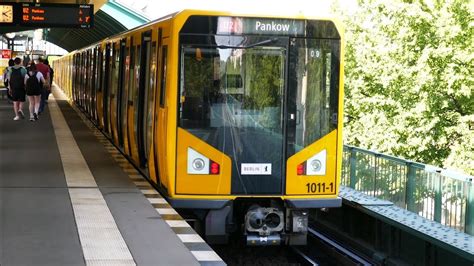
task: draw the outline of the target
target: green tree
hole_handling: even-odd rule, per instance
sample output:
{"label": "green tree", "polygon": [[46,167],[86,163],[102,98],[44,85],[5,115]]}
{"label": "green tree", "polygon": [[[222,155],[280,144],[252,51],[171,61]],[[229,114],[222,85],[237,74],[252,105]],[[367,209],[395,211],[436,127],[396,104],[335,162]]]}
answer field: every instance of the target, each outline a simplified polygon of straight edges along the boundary
{"label": "green tree", "polygon": [[352,14],[341,13],[346,27],[345,110],[348,121],[345,125],[345,143],[357,146],[373,149],[414,160],[445,167],[455,168],[474,175],[474,129],[468,127],[474,120],[474,100],[473,96],[474,80],[474,6],[473,1],[445,0],[433,1],[415,0],[411,1],[363,0],[359,2],[359,9]]}

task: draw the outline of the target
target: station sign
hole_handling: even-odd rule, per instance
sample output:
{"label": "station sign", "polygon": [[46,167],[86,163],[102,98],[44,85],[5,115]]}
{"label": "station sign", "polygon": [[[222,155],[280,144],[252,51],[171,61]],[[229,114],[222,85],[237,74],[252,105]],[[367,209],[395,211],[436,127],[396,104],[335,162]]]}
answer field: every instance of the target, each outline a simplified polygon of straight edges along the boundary
{"label": "station sign", "polygon": [[42,3],[0,3],[0,25],[9,25],[7,24],[22,26],[26,27],[45,28],[45,27],[80,28],[88,29],[93,27],[94,11],[93,5],[81,4],[64,4]]}

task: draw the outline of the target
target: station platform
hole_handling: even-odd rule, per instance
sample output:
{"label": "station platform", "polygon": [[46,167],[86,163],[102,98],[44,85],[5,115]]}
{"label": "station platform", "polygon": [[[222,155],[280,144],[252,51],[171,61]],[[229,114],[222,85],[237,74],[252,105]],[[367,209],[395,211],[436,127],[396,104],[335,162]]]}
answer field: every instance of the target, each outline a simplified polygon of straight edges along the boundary
{"label": "station platform", "polygon": [[5,99],[0,99],[0,266],[17,265],[226,265],[221,259],[202,239],[128,162],[113,145],[65,100],[64,95],[56,87],[47,107],[37,122],[28,121],[28,106],[26,101],[23,108],[26,118],[18,121],[13,120],[14,115],[12,105]]}

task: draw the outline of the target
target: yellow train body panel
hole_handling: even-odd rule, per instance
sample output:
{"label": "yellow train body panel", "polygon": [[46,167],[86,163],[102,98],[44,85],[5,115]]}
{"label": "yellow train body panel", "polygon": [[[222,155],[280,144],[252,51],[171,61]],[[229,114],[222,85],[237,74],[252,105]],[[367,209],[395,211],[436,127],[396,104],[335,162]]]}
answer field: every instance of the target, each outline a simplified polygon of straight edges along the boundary
{"label": "yellow train body panel", "polygon": [[[186,131],[178,127],[178,148],[177,163],[176,194],[192,194],[215,195],[229,195],[231,191],[231,184],[230,180],[231,174],[231,160],[229,157],[215,149]],[[186,159],[188,148],[192,148],[205,156],[215,162],[218,163],[223,171],[216,175],[208,174],[199,175],[189,174],[187,172],[188,163]]]}

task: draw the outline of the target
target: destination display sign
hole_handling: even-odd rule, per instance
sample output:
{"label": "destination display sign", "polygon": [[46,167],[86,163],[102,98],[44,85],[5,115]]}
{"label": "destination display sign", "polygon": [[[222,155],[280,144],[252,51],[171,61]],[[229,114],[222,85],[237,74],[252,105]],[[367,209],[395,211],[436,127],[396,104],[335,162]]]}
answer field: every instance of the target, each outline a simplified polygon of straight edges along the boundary
{"label": "destination display sign", "polygon": [[43,3],[15,3],[4,3],[0,4],[0,11],[2,11],[2,15],[0,17],[0,24],[10,23],[10,24],[28,27],[53,27],[76,28],[83,28],[87,29],[93,27],[94,11],[93,5],[83,4],[65,4]]}
{"label": "destination display sign", "polygon": [[21,17],[21,25],[26,26],[51,26],[87,28],[91,28],[93,25],[93,5],[74,5],[52,4],[42,4],[22,4]]}
{"label": "destination display sign", "polygon": [[299,35],[304,34],[305,28],[304,21],[300,20],[284,19],[251,18],[231,17],[219,17],[217,22],[217,34],[255,34],[278,35]]}

